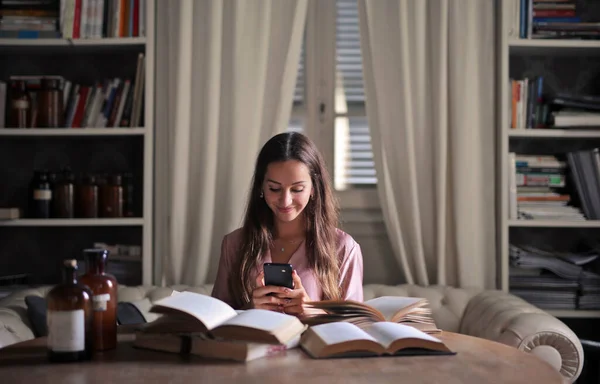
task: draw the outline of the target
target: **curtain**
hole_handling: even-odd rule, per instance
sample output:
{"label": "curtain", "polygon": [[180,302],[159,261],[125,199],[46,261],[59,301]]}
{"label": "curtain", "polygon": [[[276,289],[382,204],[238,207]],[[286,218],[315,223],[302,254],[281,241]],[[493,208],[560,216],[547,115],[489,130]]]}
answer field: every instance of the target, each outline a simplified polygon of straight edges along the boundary
{"label": "curtain", "polygon": [[200,285],[212,279],[216,271],[222,236],[241,225],[256,156],[264,142],[273,135],[286,129],[290,117],[296,76],[306,15],[307,0],[222,0],[172,0],[157,2],[156,150],[155,205],[155,283]]}
{"label": "curtain", "polygon": [[439,284],[460,287],[495,288],[495,215],[494,206],[495,110],[494,105],[495,52],[494,0],[359,0],[359,11],[367,112],[378,182],[378,192],[388,233],[395,257],[404,273],[407,283],[423,285]]}

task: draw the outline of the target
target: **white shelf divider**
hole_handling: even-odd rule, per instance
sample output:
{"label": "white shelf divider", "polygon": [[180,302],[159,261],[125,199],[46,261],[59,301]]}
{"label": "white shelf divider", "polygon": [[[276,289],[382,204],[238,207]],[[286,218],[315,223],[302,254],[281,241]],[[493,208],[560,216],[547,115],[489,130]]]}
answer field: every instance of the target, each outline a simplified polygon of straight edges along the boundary
{"label": "white shelf divider", "polygon": [[27,227],[62,227],[83,226],[87,226],[91,227],[96,226],[142,226],[145,222],[143,218],[99,218],[81,219],[77,218],[69,219],[28,219],[5,220],[0,220],[0,226]]}
{"label": "white shelf divider", "polygon": [[91,39],[74,39],[52,38],[42,38],[38,39],[34,38],[4,38],[0,39],[0,46],[32,46],[36,47],[45,46],[59,47],[78,46],[86,46],[90,47],[95,46],[104,46],[108,47],[113,46],[119,46],[142,45],[146,44],[146,37],[127,37],[125,38],[113,38]]}
{"label": "white shelf divider", "polygon": [[600,228],[600,220],[573,221],[557,220],[509,220],[507,224],[511,227],[534,227],[557,228]]}
{"label": "white shelf divider", "polygon": [[569,318],[596,318],[600,317],[600,310],[545,310],[550,314],[556,317]]}
{"label": "white shelf divider", "polygon": [[587,49],[592,48],[600,48],[600,40],[587,40],[565,39],[509,39],[508,42],[509,47],[522,47],[545,48],[583,48]]}
{"label": "white shelf divider", "polygon": [[595,129],[579,129],[575,130],[565,129],[508,129],[508,137],[537,138],[600,138],[600,127]]}
{"label": "white shelf divider", "polygon": [[147,131],[143,128],[128,128],[122,127],[120,128],[43,128],[21,129],[14,129],[8,128],[0,129],[0,136],[143,136]]}

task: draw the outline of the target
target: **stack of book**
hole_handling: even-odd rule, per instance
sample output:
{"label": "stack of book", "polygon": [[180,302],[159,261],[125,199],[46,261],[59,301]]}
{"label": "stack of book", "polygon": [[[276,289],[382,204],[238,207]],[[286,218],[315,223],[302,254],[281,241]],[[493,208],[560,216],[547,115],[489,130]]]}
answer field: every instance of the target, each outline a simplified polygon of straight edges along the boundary
{"label": "stack of book", "polygon": [[519,31],[519,38],[558,39],[598,39],[600,36],[600,23],[598,23],[587,15],[578,15],[577,10],[577,0],[518,0],[513,3],[515,16],[511,28]]}
{"label": "stack of book", "polygon": [[[368,304],[349,301],[323,301],[307,303],[310,307],[321,309],[317,314],[298,317],[279,312],[260,309],[235,310],[227,304],[213,297],[191,292],[174,292],[174,294],[154,303],[149,312],[160,315],[157,319],[139,327],[133,346],[139,348],[181,354],[189,354],[207,358],[231,360],[245,362],[265,357],[284,354],[287,350],[298,347],[314,358],[354,356],[454,354],[442,341],[429,333],[440,332],[430,315],[430,311],[424,307],[426,300],[400,297],[383,297],[369,301],[374,307]],[[418,328],[424,328],[429,332],[424,332]]]}
{"label": "stack of book", "polygon": [[598,250],[592,249],[581,252],[568,252],[548,251],[532,246],[511,244],[509,252],[511,266],[509,280],[510,292],[543,309],[600,309],[600,275],[594,271],[599,255]]}
{"label": "stack of book", "polygon": [[61,36],[58,28],[60,0],[4,0],[0,2],[0,38],[57,38]]}
{"label": "stack of book", "polygon": [[150,311],[161,315],[157,319],[141,326],[135,337],[134,347],[174,353],[190,354],[204,357],[240,361],[249,361],[279,353],[298,346],[302,332],[306,329],[306,325],[294,316],[273,311],[257,310],[237,311],[227,304],[209,296],[191,292],[175,292],[174,294],[154,303]]}
{"label": "stack of book", "polygon": [[510,152],[509,156],[510,166],[509,194],[510,202],[510,219],[541,220],[586,220],[579,208],[570,204],[571,197],[566,188],[566,163],[554,156],[518,155]]}
{"label": "stack of book", "polygon": [[591,95],[576,95],[565,93],[559,93],[549,100],[553,110],[550,120],[553,127],[566,129],[567,128],[600,128],[600,97]]}

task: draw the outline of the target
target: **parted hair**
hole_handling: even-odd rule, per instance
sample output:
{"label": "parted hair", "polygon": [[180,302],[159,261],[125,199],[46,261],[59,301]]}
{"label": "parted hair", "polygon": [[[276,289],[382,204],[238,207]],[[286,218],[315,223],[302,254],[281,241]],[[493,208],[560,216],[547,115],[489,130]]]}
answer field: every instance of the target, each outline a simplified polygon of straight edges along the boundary
{"label": "parted hair", "polygon": [[264,144],[257,158],[243,222],[241,256],[236,258],[229,281],[229,288],[236,308],[244,307],[250,302],[255,283],[252,279],[252,273],[273,243],[274,215],[261,194],[268,164],[293,160],[303,163],[309,170],[314,194],[301,214],[305,216],[306,230],[306,248],[309,267],[313,270],[322,288],[324,299],[339,299],[341,295],[339,283],[340,268],[337,253],[337,240],[336,229],[338,225],[339,209],[338,202],[334,195],[329,174],[322,156],[315,144],[305,135],[295,132],[286,132],[274,136]]}

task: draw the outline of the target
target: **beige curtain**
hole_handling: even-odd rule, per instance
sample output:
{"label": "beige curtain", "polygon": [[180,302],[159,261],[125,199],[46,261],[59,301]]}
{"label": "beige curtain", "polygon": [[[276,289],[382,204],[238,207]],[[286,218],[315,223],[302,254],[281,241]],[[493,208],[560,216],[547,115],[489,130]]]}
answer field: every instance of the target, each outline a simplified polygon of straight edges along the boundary
{"label": "beige curtain", "polygon": [[379,194],[388,233],[397,261],[404,272],[407,282],[422,285],[438,284],[462,287],[495,287],[494,139],[495,113],[494,109],[495,43],[494,0],[359,0],[361,40],[367,101],[366,108],[373,142]]}
{"label": "beige curtain", "polygon": [[171,0],[157,2],[156,163],[155,248],[155,279],[157,283],[174,284],[200,284],[210,281],[215,274],[222,236],[241,224],[255,159],[262,144],[271,136],[286,129],[289,119],[306,15],[307,0]]}

